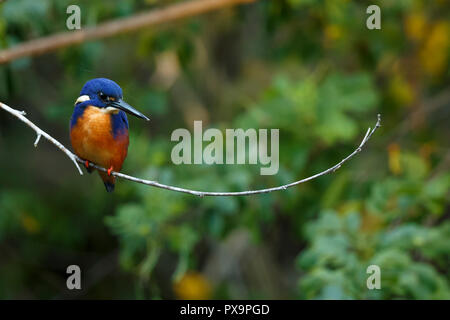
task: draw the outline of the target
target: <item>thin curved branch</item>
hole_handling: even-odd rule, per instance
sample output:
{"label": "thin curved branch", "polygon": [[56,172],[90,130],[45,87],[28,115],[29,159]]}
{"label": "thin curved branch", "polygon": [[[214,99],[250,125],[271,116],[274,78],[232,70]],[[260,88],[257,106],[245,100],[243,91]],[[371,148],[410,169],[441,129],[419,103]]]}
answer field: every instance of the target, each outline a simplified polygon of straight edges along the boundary
{"label": "thin curved branch", "polygon": [[74,163],[78,170],[81,176],[83,173],[77,162],[78,160],[76,155],[71,152],[66,148],[58,141],[42,130],[27,118],[25,117],[26,113],[25,111],[19,111],[8,106],[0,102],[0,107],[12,114],[18,118],[25,123],[35,131],[37,135],[34,145],[36,148],[38,144],[41,137],[42,136],[48,140],[56,146],[68,156]]}
{"label": "thin curved branch", "polygon": [[[335,165],[321,172],[306,178],[281,186],[264,189],[235,192],[217,192],[197,191],[163,184],[156,181],[142,179],[114,171],[111,174],[116,177],[143,184],[163,189],[195,195],[200,197],[207,196],[243,196],[266,193],[283,190],[312,180],[337,170],[345,163],[361,151],[363,147],[373,134],[381,125],[381,117],[378,113],[376,125],[372,129],[369,127],[360,145],[350,154]],[[32,128],[37,134],[35,145],[36,147],[41,136],[45,138],[55,145],[67,155],[75,164],[81,175],[82,172],[77,162],[84,164],[86,162],[78,157],[67,149],[62,144],[39,128],[33,123],[25,117],[25,112],[16,110],[0,102],[0,107],[12,114]],[[97,165],[90,163],[90,166],[101,171],[107,172],[107,169]]]}
{"label": "thin curved branch", "polygon": [[22,57],[39,55],[48,52],[85,42],[113,36],[120,34],[132,32],[143,28],[188,17],[197,15],[227,7],[255,1],[256,0],[193,0],[174,4],[164,8],[160,8],[140,13],[124,18],[114,20],[100,24],[94,27],[88,27],[80,30],[63,32],[25,42],[4,50],[0,50],[0,65]]}

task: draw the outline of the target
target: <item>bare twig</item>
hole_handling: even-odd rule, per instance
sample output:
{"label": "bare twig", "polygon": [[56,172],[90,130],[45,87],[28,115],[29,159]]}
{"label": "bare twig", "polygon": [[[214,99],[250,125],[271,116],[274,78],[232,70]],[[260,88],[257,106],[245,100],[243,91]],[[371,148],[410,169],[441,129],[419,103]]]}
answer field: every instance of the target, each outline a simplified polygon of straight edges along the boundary
{"label": "bare twig", "polygon": [[[375,131],[381,126],[381,116],[378,114],[377,122],[373,128],[368,128],[368,129],[360,145],[350,154],[335,165],[321,172],[306,178],[284,185],[276,187],[264,189],[235,192],[216,192],[198,191],[167,185],[154,181],[142,179],[114,171],[110,174],[114,176],[131,181],[168,190],[191,194],[202,197],[205,196],[244,196],[265,193],[282,190],[307,182],[337,170],[346,162],[362,150],[362,148],[370,138]],[[25,117],[25,112],[16,110],[0,102],[0,107],[12,114],[32,128],[38,136],[35,145],[37,144],[40,136],[44,137],[64,152],[75,164],[81,174],[83,173],[77,163],[78,162],[83,164],[86,162],[71,152],[55,139],[46,133]],[[107,169],[94,164],[90,162],[90,166],[101,171],[107,172]]]}
{"label": "bare twig", "polygon": [[152,10],[125,18],[115,20],[101,24],[95,27],[90,27],[75,31],[63,32],[29,41],[8,49],[0,51],[0,65],[22,57],[38,55],[44,53],[84,42],[113,36],[118,34],[131,32],[140,29],[154,25],[172,21],[204,13],[226,7],[256,1],[254,0],[195,0],[175,4],[165,8]]}
{"label": "bare twig", "polygon": [[48,140],[56,146],[68,156],[74,163],[78,170],[81,176],[83,174],[77,162],[79,158],[71,152],[66,148],[58,141],[42,130],[33,123],[27,118],[24,116],[26,115],[25,111],[19,111],[12,108],[0,102],[0,107],[12,114],[18,118],[25,123],[35,131],[37,135],[34,145],[36,148],[39,141],[41,136],[42,136]]}

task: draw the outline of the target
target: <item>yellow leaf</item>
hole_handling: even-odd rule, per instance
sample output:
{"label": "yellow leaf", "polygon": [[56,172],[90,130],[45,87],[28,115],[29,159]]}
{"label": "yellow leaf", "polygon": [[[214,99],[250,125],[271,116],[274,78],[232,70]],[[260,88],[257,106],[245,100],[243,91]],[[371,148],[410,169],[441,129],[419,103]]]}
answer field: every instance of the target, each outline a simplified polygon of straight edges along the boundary
{"label": "yellow leaf", "polygon": [[403,77],[399,75],[395,75],[390,82],[389,91],[392,97],[399,105],[406,106],[410,106],[413,102],[415,98],[414,92],[410,85]]}
{"label": "yellow leaf", "polygon": [[422,40],[426,33],[426,27],[427,23],[426,18],[422,13],[413,13],[409,15],[408,15],[405,20],[405,30],[407,37],[413,40],[418,42]]}
{"label": "yellow leaf", "polygon": [[419,54],[420,58],[421,64],[425,73],[432,76],[437,76],[443,73],[446,69],[447,60],[449,44],[449,27],[447,22],[440,21],[434,24],[424,45]]}
{"label": "yellow leaf", "polygon": [[188,272],[177,282],[174,285],[174,290],[177,298],[184,300],[203,300],[211,298],[211,286],[208,280],[201,274],[197,272]]}
{"label": "yellow leaf", "polygon": [[373,233],[377,231],[381,228],[383,227],[383,220],[378,216],[374,214],[369,213],[365,213],[362,218],[361,231],[365,233]]}
{"label": "yellow leaf", "polygon": [[392,173],[396,175],[400,174],[402,171],[401,163],[400,158],[400,148],[398,144],[394,143],[393,143],[388,146],[388,154],[389,168]]}
{"label": "yellow leaf", "polygon": [[326,26],[325,31],[325,36],[327,40],[333,41],[339,39],[342,35],[342,28],[338,25],[333,24],[331,25]]}
{"label": "yellow leaf", "polygon": [[40,229],[40,225],[38,221],[33,217],[28,215],[25,213],[24,212],[21,216],[21,221],[24,228],[28,233],[33,234],[37,233]]}

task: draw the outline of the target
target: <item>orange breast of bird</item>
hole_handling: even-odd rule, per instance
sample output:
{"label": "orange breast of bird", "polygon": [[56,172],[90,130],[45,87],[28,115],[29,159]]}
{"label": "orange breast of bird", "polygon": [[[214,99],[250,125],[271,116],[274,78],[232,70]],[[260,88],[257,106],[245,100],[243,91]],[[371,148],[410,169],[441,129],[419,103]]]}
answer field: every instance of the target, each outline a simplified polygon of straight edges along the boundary
{"label": "orange breast of bird", "polygon": [[70,133],[71,143],[76,154],[81,158],[90,161],[107,169],[112,166],[114,171],[120,171],[128,150],[129,140],[128,130],[124,130],[114,135],[113,132],[111,113],[106,113],[97,107],[88,106],[72,128]]}

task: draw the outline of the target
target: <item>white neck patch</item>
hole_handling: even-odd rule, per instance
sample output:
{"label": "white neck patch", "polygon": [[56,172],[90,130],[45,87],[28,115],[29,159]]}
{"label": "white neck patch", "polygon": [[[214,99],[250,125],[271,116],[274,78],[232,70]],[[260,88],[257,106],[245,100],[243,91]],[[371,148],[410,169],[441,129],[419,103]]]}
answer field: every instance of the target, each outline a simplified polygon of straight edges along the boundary
{"label": "white neck patch", "polygon": [[75,103],[75,105],[79,103],[80,103],[90,100],[90,97],[87,95],[83,95],[79,97],[78,97]]}

